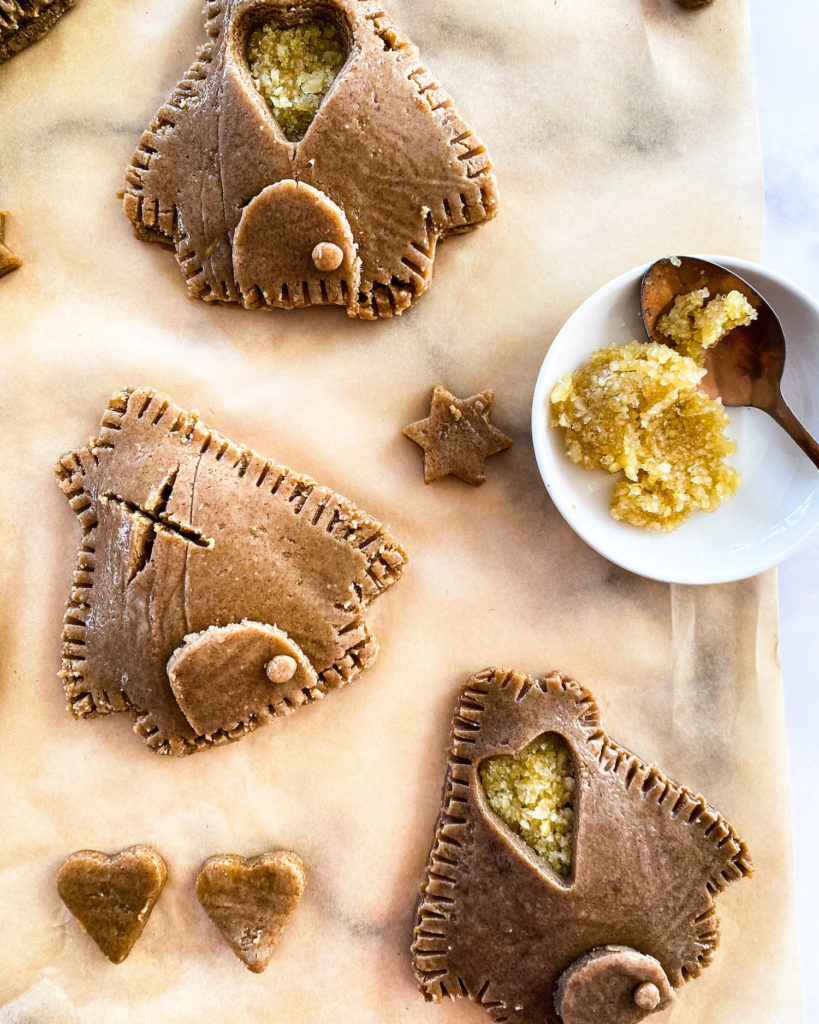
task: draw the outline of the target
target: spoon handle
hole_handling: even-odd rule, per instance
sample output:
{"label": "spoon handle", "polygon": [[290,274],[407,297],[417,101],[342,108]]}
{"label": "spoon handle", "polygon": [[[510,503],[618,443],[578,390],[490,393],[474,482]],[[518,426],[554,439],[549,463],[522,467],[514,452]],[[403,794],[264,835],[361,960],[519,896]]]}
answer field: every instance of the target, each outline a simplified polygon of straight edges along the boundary
{"label": "spoon handle", "polygon": [[808,432],[794,414],[780,394],[777,399],[775,407],[769,411],[772,417],[790,436],[799,446],[811,460],[818,469],[819,467],[819,444]]}

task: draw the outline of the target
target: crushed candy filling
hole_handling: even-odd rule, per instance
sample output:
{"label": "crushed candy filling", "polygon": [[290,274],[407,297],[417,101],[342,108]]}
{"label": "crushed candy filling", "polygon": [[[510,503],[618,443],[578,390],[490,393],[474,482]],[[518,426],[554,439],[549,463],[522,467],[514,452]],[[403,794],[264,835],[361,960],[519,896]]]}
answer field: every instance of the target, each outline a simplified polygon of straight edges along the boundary
{"label": "crushed candy filling", "polygon": [[705,349],[712,347],[734,328],[747,325],[757,317],[757,312],[740,291],[733,290],[724,295],[719,295],[708,301],[710,294],[706,287],[679,295],[675,298],[672,308],[657,321],[657,329],[674,342],[678,352],[695,360],[699,365],[703,365]]}
{"label": "crushed candy filling", "polygon": [[541,856],[560,874],[567,875],[571,869],[575,782],[572,757],[566,744],[559,736],[549,733],[540,736],[516,755],[499,755],[484,759],[479,769],[482,784],[490,807],[507,825]]}
{"label": "crushed candy filling", "polygon": [[346,58],[346,52],[336,27],[326,19],[314,19],[283,29],[267,22],[253,30],[248,43],[247,54],[252,79],[280,125],[288,141],[294,142],[303,138],[321,103]]}
{"label": "crushed candy filling", "polygon": [[706,372],[695,361],[662,344],[632,342],[624,346],[611,346],[594,352],[586,366],[561,378],[551,394],[552,422],[563,431],[568,458],[587,469],[599,468],[625,476],[615,486],[609,512],[616,519],[651,530],[671,531],[683,524],[694,510],[712,511],[737,490],[742,480],[738,472],[722,460],[735,451],[735,445],[724,433],[729,420],[720,400],[709,399],[697,386]]}

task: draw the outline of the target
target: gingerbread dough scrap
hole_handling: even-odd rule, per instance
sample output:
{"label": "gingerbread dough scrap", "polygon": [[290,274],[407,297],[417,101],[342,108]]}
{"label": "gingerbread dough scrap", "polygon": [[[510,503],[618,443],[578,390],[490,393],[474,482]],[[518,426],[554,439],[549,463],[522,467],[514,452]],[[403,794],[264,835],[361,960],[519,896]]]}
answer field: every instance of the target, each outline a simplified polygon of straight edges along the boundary
{"label": "gingerbread dough scrap", "polygon": [[9,211],[0,211],[0,277],[17,269],[22,265],[22,261],[4,244],[5,240],[5,221]]}
{"label": "gingerbread dough scrap", "polygon": [[[372,319],[402,314],[430,285],[437,242],[446,235],[471,229],[495,216],[498,193],[487,148],[458,115],[451,99],[421,62],[417,48],[400,33],[376,0],[311,0],[295,5],[286,0],[210,0],[206,5],[207,40],[192,66],[144,134],[127,173],[123,204],[138,237],[173,247],[191,295],[210,301],[235,302],[248,308],[297,307],[318,304],[342,305],[351,316]],[[268,103],[276,100],[268,66],[259,56],[259,29],[268,23],[279,30],[314,22],[317,14],[333,23],[347,56],[302,137],[291,142]],[[341,249],[341,260],[311,257],[323,242]],[[317,75],[316,90],[325,89],[328,76]]]}
{"label": "gingerbread dough scrap", "polygon": [[209,858],[200,871],[196,886],[197,896],[203,908],[237,957],[254,973],[261,973],[269,963],[276,944],[290,916],[297,906],[305,887],[305,874],[302,862],[294,853],[279,851],[247,859],[234,855],[220,855]]}
{"label": "gingerbread dough scrap", "polygon": [[0,63],[4,62],[21,50],[36,42],[49,31],[60,17],[75,4],[75,0],[1,0],[0,5]]}
{"label": "gingerbread dough scrap", "polygon": [[[667,1005],[676,990],[710,964],[719,941],[715,897],[731,882],[753,873],[747,848],[730,825],[702,799],[610,740],[602,729],[597,705],[587,689],[557,673],[538,680],[520,673],[489,669],[473,677],[462,692],[454,719],[442,809],[417,912],[412,955],[420,987],[427,1000],[468,995],[486,1009],[495,1021],[519,1024],[632,1024]],[[575,765],[573,857],[568,875],[556,870],[492,811],[479,770],[486,759],[516,755],[543,734],[556,734],[570,747]]]}
{"label": "gingerbread dough scrap", "polygon": [[485,482],[485,462],[487,458],[510,447],[513,441],[489,422],[494,393],[490,389],[465,399],[458,399],[442,386],[436,384],[432,393],[429,416],[404,428],[402,433],[424,449],[424,480],[428,484],[451,473],[471,485],[478,486]]}
{"label": "gingerbread dough scrap", "polygon": [[377,655],[377,645],[364,617],[370,602],[400,577],[407,558],[385,527],[339,495],[292,470],[233,443],[151,388],[125,389],[110,400],[97,439],[62,458],[56,468],[58,481],[84,529],[64,624],[62,676],[69,710],[77,717],[87,718],[128,709],[135,718],[135,731],[160,753],[184,754],[239,738],[275,717],[288,714],[354,679]]}
{"label": "gingerbread dough scrap", "polygon": [[57,880],[58,893],[67,907],[109,960],[117,965],[125,959],[140,936],[166,881],[167,867],[162,857],[154,850],[146,846],[136,845],[113,855],[91,850],[78,851],[69,856],[60,869]]}

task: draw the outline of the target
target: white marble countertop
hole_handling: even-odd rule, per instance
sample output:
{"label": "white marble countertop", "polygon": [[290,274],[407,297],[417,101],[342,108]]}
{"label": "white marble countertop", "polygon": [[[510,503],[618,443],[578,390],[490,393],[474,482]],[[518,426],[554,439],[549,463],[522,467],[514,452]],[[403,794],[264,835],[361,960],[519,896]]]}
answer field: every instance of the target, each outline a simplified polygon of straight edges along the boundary
{"label": "white marble countertop", "polygon": [[[765,228],[763,258],[765,264],[789,277],[812,294],[819,297],[819,119],[816,115],[816,42],[819,37],[819,8],[802,0],[750,0],[760,127],[765,173]],[[811,782],[819,767],[819,701],[816,666],[819,661],[819,536],[780,567],[780,654],[784,676],[793,804],[797,908],[805,999],[805,1022],[819,1021],[819,977],[814,969],[819,938],[819,884],[815,869],[819,832],[819,794]]]}

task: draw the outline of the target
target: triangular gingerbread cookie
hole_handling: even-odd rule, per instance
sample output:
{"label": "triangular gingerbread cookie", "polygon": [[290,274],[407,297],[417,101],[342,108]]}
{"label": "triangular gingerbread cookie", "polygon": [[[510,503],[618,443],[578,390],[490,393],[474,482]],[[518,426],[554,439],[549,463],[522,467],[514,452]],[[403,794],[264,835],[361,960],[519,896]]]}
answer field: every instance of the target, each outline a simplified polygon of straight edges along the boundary
{"label": "triangular gingerbread cookie", "polygon": [[[710,964],[719,940],[714,899],[729,883],[752,873],[748,850],[729,824],[700,798],[611,741],[601,727],[597,705],[588,690],[559,673],[538,680],[516,672],[488,670],[472,678],[463,691],[455,714],[442,809],[417,915],[412,953],[418,982],[427,999],[467,995],[481,1004],[495,1021],[516,1024],[631,1024],[669,1004],[675,990]],[[542,784],[535,773],[514,779],[518,794],[510,802],[501,791],[509,776],[507,758],[518,758],[541,737],[558,737],[572,754],[574,783],[572,849],[568,863],[537,852],[524,836],[534,829],[533,817],[554,813],[547,800],[542,808],[525,790]],[[510,828],[515,801],[532,805]],[[493,778],[486,764],[504,769]]]}
{"label": "triangular gingerbread cookie", "polygon": [[[209,301],[239,302],[246,307],[288,307],[327,304],[344,305],[350,315],[370,319],[400,314],[429,287],[437,242],[444,235],[467,230],[495,216],[497,201],[495,180],[486,148],[457,114],[451,99],[421,62],[417,48],[399,32],[376,0],[336,0],[308,10],[283,0],[210,0],[206,5],[208,42],[142,138],[127,173],[124,207],[139,237],[173,246],[191,294]],[[251,34],[263,22],[290,27],[318,14],[334,23],[348,55],[302,139],[290,142],[251,76],[247,50]]]}
{"label": "triangular gingerbread cookie", "polygon": [[58,893],[67,907],[109,960],[117,965],[126,958],[141,934],[167,879],[167,867],[162,857],[152,848],[137,845],[112,855],[92,850],[83,850],[71,854],[62,865],[57,878]]}
{"label": "triangular gingerbread cookie", "polygon": [[233,443],[153,389],[125,389],[110,400],[97,439],[62,458],[56,468],[58,480],[84,530],[64,625],[62,673],[68,705],[74,716],[85,718],[127,709],[136,717],[136,731],[158,752],[183,754],[233,739],[350,681],[376,657],[377,645],[364,619],[368,604],[401,576],[407,557],[385,528],[344,498],[285,467]]}
{"label": "triangular gingerbread cookie", "polygon": [[217,855],[208,859],[201,869],[197,879],[196,890],[199,902],[236,956],[254,973],[261,973],[269,963],[276,944],[290,916],[298,904],[305,886],[305,874],[302,862],[294,853],[279,851],[247,859],[234,855]]}

